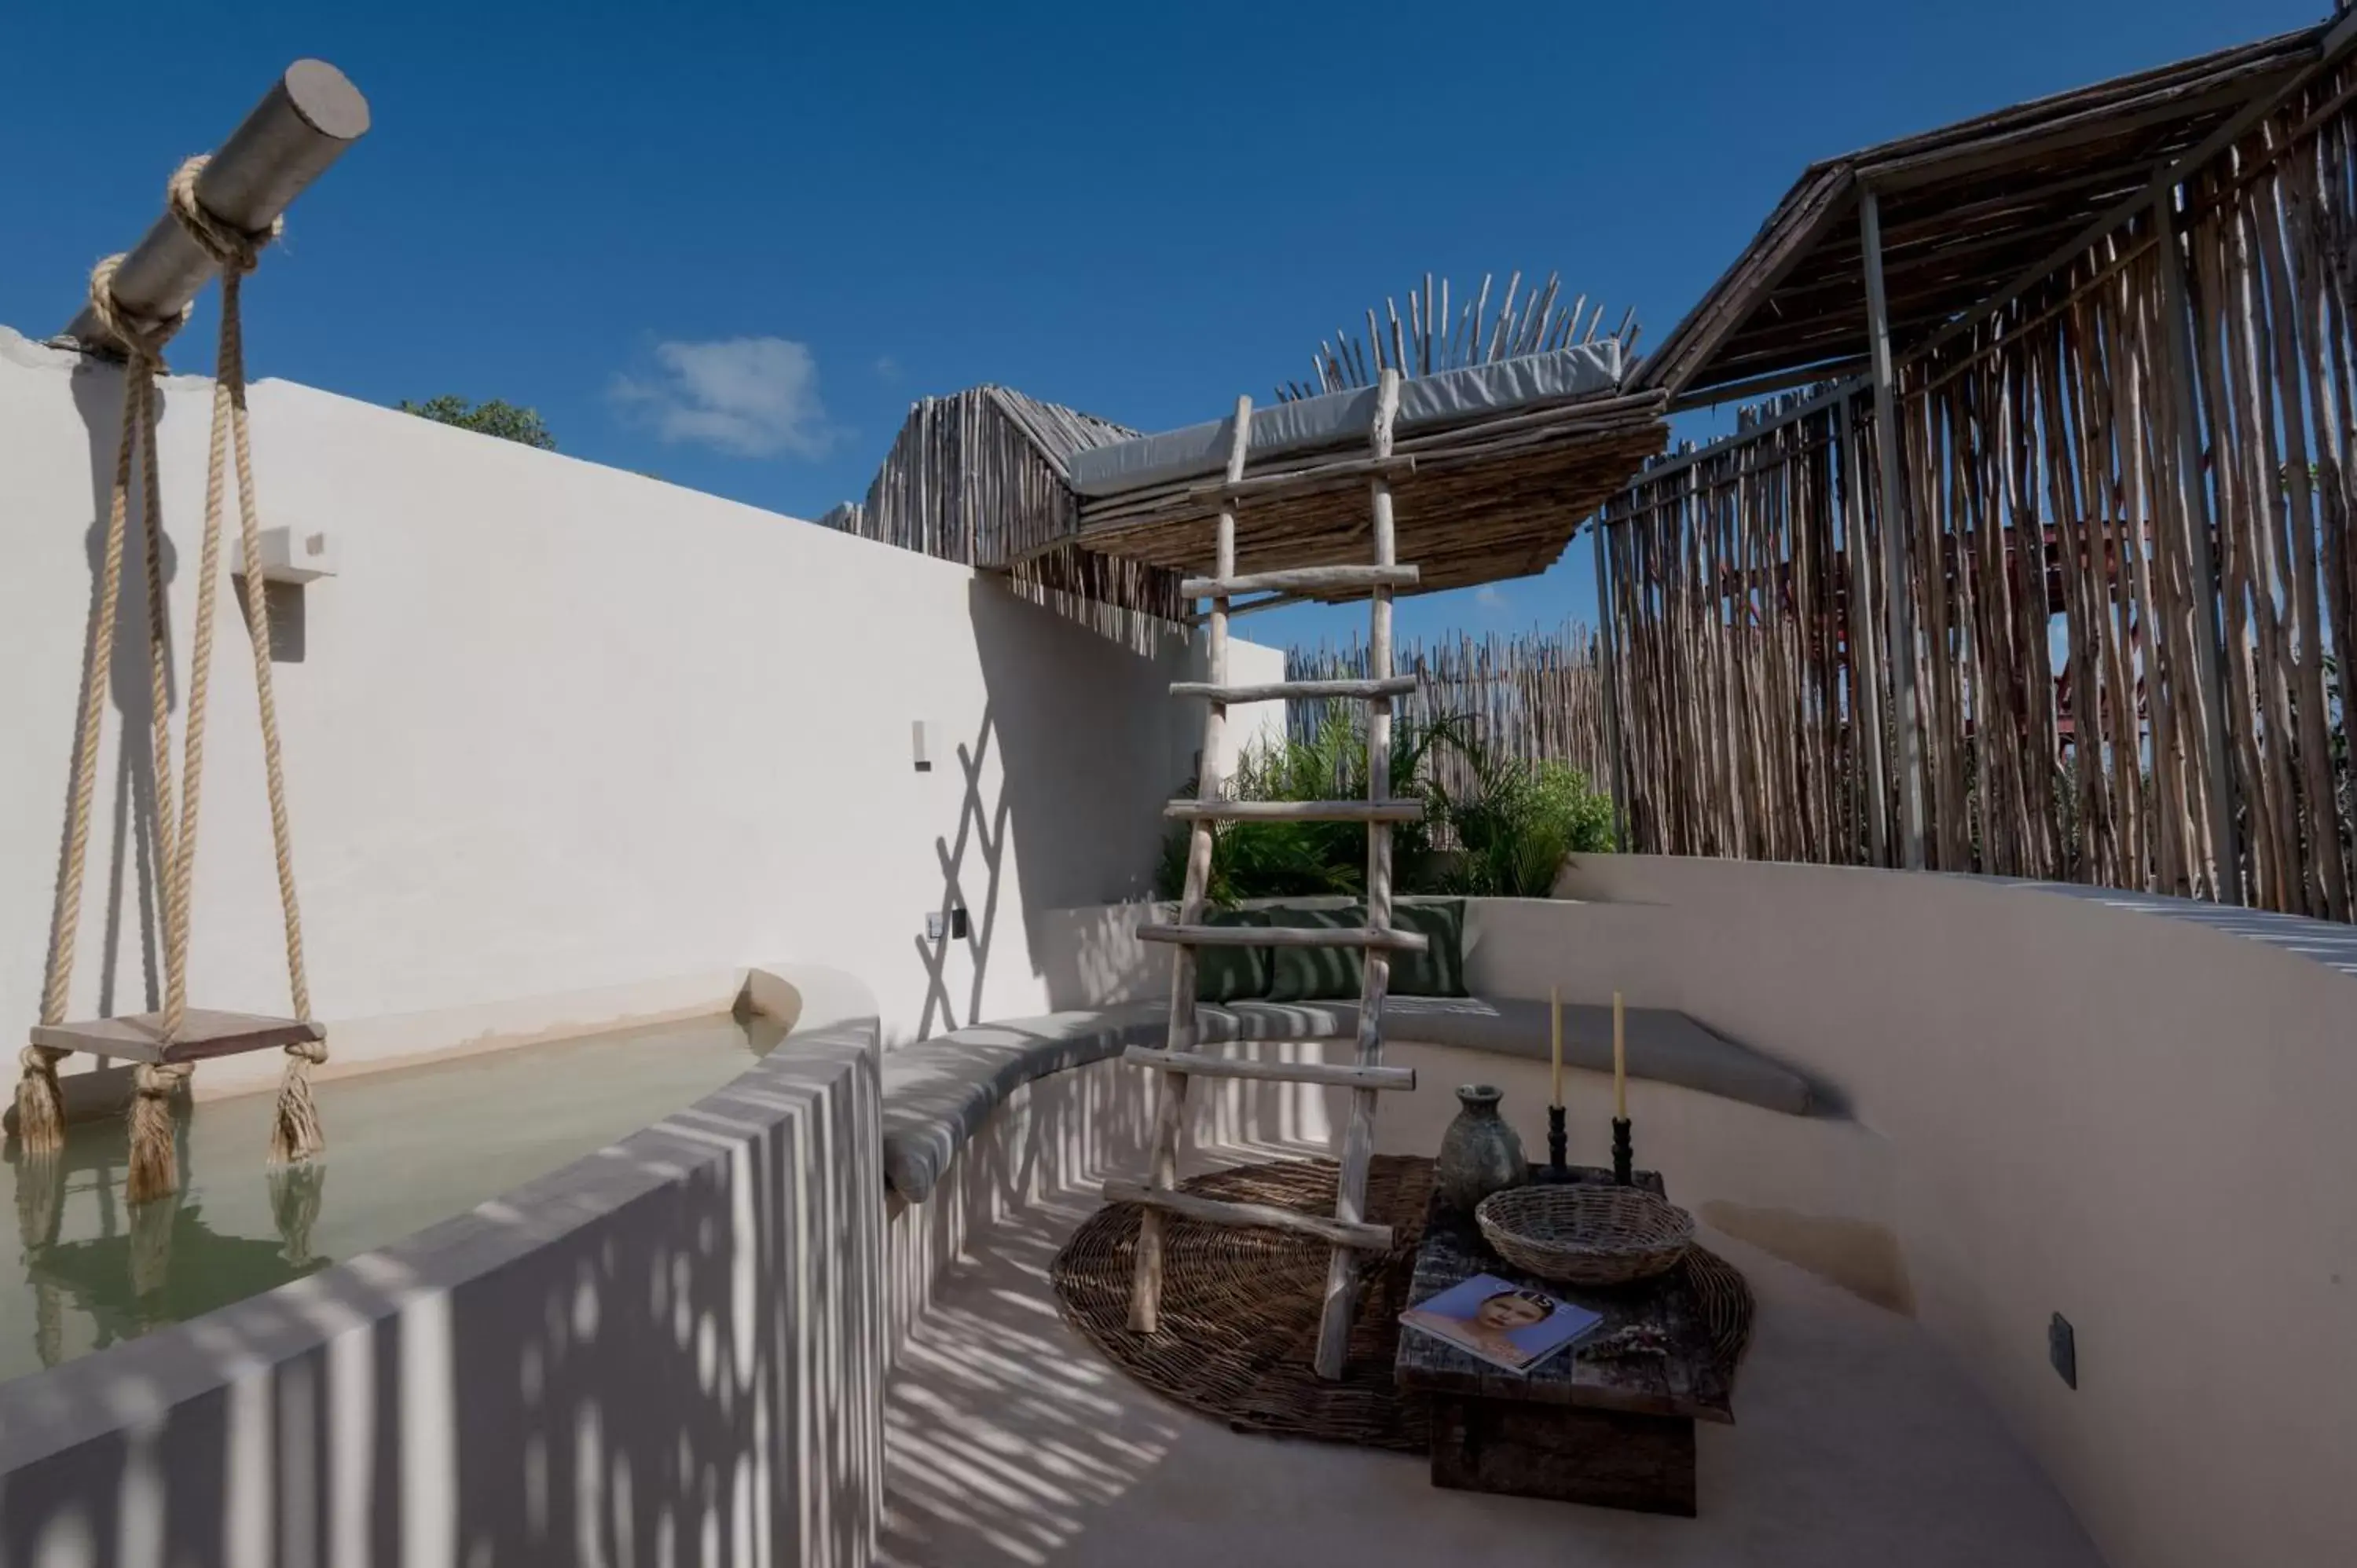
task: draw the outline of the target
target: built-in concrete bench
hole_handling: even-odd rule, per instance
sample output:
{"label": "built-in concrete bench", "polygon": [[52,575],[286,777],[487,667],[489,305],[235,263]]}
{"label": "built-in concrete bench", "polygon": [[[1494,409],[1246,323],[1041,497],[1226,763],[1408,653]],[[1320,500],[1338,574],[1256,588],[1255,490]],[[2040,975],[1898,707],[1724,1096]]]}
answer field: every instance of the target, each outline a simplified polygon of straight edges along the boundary
{"label": "built-in concrete bench", "polygon": [[[1131,1046],[1166,1044],[1168,1003],[1157,1000],[976,1026],[886,1053],[882,1077],[885,1169],[889,1186],[909,1202],[923,1202],[963,1144],[1017,1088],[1034,1079],[1116,1056]],[[1626,1015],[1628,1073],[1798,1116],[1812,1111],[1812,1087],[1802,1075],[1705,1028],[1680,1012],[1631,1008]],[[1549,1004],[1543,1000],[1400,996],[1385,1004],[1386,1036],[1399,1041],[1475,1049],[1544,1060],[1549,1056]],[[1354,1001],[1282,1003],[1243,1001],[1198,1008],[1202,1037],[1208,1043],[1344,1036],[1354,1034],[1359,1008]],[[1565,1060],[1577,1067],[1609,1071],[1611,1064],[1609,1007],[1565,1004]]]}

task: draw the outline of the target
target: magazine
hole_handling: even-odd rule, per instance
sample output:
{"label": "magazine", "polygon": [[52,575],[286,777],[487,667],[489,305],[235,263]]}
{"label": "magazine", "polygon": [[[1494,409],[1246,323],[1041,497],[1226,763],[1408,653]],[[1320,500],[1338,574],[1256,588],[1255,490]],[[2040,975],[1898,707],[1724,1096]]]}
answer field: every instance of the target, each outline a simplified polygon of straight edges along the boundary
{"label": "magazine", "polygon": [[1487,1273],[1472,1277],[1402,1313],[1403,1325],[1428,1333],[1505,1370],[1524,1375],[1598,1326],[1601,1315]]}

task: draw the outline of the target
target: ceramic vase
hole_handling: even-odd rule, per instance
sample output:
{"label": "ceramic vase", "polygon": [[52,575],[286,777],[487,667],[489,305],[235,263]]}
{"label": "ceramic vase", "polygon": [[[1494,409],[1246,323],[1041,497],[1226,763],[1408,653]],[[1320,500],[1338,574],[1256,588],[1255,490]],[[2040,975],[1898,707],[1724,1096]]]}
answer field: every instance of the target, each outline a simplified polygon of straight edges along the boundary
{"label": "ceramic vase", "polygon": [[1443,1203],[1454,1211],[1469,1212],[1492,1193],[1526,1183],[1530,1174],[1519,1136],[1499,1115],[1501,1090],[1491,1085],[1466,1085],[1458,1090],[1461,1110],[1445,1133],[1436,1162],[1433,1180]]}

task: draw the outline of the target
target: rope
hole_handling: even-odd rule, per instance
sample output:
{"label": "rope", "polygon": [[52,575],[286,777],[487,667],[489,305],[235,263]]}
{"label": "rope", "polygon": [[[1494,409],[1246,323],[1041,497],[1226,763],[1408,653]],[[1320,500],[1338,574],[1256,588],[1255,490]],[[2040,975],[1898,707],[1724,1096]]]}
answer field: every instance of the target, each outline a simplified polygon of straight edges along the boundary
{"label": "rope", "polygon": [[[150,686],[154,708],[159,844],[170,842],[167,667],[160,564],[160,486],[154,459],[154,377],[162,367],[161,349],[186,318],[186,312],[162,322],[135,316],[119,306],[112,282],[124,258],[118,254],[101,261],[91,274],[89,297],[94,316],[127,349],[118,449],[87,660],[88,675],[76,729],[73,778],[64,860],[54,905],[41,1020],[46,1026],[64,1023],[70,998],[103,704],[109,692],[135,467],[145,468],[145,549],[149,578]],[[24,1074],[18,1089],[19,1137],[27,1154],[52,1154],[62,1145],[64,1117],[57,1066],[68,1052],[34,1045],[19,1054]],[[169,902],[176,868],[168,850],[159,854],[157,875]],[[139,463],[144,437],[147,461]]]}
{"label": "rope", "polygon": [[[127,350],[122,430],[88,663],[89,682],[78,722],[66,850],[55,906],[41,1020],[61,1024],[70,1003],[102,704],[109,684],[134,467],[143,469],[158,883],[163,911],[164,1044],[178,1040],[187,1019],[186,973],[216,613],[226,464],[233,454],[248,585],[244,605],[254,665],[292,1000],[298,1020],[312,1021],[271,669],[242,352],[241,283],[281,225],[256,233],[235,229],[203,206],[195,188],[209,159],[184,161],[167,184],[167,207],[191,240],[220,267],[222,288],[221,332],[209,446],[207,494],[182,766],[185,792],[175,821],[169,743],[169,636],[162,560],[164,541],[156,430],[161,409],[155,383],[164,347],[188,313],[158,322],[124,310],[112,287],[122,256],[107,258],[91,274],[91,306],[97,319]],[[193,1069],[183,1063],[141,1067],[133,1108],[129,1200],[135,1204],[177,1189],[170,1103]],[[327,1058],[323,1042],[291,1044],[271,1144],[274,1163],[307,1160],[322,1146],[305,1070]],[[20,1055],[19,1133],[27,1152],[52,1152],[62,1144],[63,1112],[56,1067],[66,1052],[33,1046]]]}
{"label": "rope", "polygon": [[135,1069],[135,1092],[130,1110],[128,1164],[125,1183],[125,1200],[135,1208],[174,1193],[179,1189],[175,1103],[194,1069],[192,1063],[142,1063]]}
{"label": "rope", "polygon": [[[225,456],[234,459],[242,545],[248,584],[244,605],[254,671],[292,1004],[297,1020],[312,1021],[270,656],[265,585],[260,575],[260,530],[252,458],[242,327],[242,282],[281,226],[253,233],[228,226],[199,201],[195,187],[209,160],[200,156],[183,162],[167,185],[167,206],[191,240],[213,260],[221,271],[221,305],[209,455],[199,600],[184,757],[187,792],[178,837],[176,907],[167,918],[167,945],[179,961],[168,967],[175,977],[183,972],[188,938],[188,904],[197,843],[199,796],[213,633],[218,552],[223,515]],[[322,1142],[306,1071],[328,1057],[323,1042],[305,1041],[290,1045],[270,1146],[273,1164],[298,1163],[318,1154]],[[167,1038],[182,1020],[182,1002],[177,992],[167,1004]]]}

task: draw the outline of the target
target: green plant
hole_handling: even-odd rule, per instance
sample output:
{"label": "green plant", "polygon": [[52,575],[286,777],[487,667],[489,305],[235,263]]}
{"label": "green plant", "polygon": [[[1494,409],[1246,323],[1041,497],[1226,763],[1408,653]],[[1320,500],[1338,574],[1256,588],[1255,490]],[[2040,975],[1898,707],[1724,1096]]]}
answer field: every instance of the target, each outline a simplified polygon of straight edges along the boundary
{"label": "green plant", "polygon": [[[1389,769],[1391,796],[1424,801],[1425,820],[1394,830],[1394,888],[1401,893],[1546,897],[1566,855],[1612,848],[1611,802],[1573,768],[1491,757],[1470,736],[1468,721],[1451,716],[1417,728],[1403,725],[1395,736]],[[1362,825],[1348,822],[1242,822],[1216,825],[1207,897],[1222,907],[1250,898],[1365,896],[1366,837]],[[1306,739],[1292,736],[1246,751],[1229,789],[1237,800],[1297,801],[1364,798],[1369,757],[1363,728],[1334,720]],[[1156,881],[1158,897],[1176,899],[1183,889],[1189,832],[1179,827],[1164,840]],[[1435,780],[1435,761],[1447,753],[1461,758],[1471,785],[1454,795]]]}
{"label": "green plant", "polygon": [[1576,854],[1608,851],[1613,847],[1610,798],[1591,789],[1584,774],[1559,762],[1530,763],[1475,755],[1471,791],[1442,801],[1443,817],[1460,852],[1443,875],[1443,891],[1471,896],[1518,897],[1549,897],[1566,858]]}
{"label": "green plant", "polygon": [[[1227,905],[1245,898],[1364,895],[1367,838],[1361,823],[1273,821],[1216,823],[1208,897],[1213,904]],[[1329,721],[1309,739],[1290,736],[1245,749],[1227,789],[1231,797],[1249,800],[1289,801],[1363,799],[1367,793],[1368,747],[1362,725]],[[1420,729],[1402,725],[1395,733],[1388,770],[1390,792],[1395,798],[1430,800],[1425,764],[1435,747],[1453,738],[1455,725],[1444,724]],[[1403,887],[1423,875],[1433,855],[1429,821],[1398,827],[1394,833],[1394,884]],[[1182,892],[1189,830],[1179,826],[1165,838],[1156,880],[1157,897],[1176,899]],[[1179,791],[1193,795],[1199,784],[1190,779]]]}
{"label": "green plant", "polygon": [[556,440],[534,410],[495,400],[471,404],[460,397],[447,394],[418,403],[404,400],[398,406],[400,410],[443,424],[511,441],[543,450],[555,450]]}

